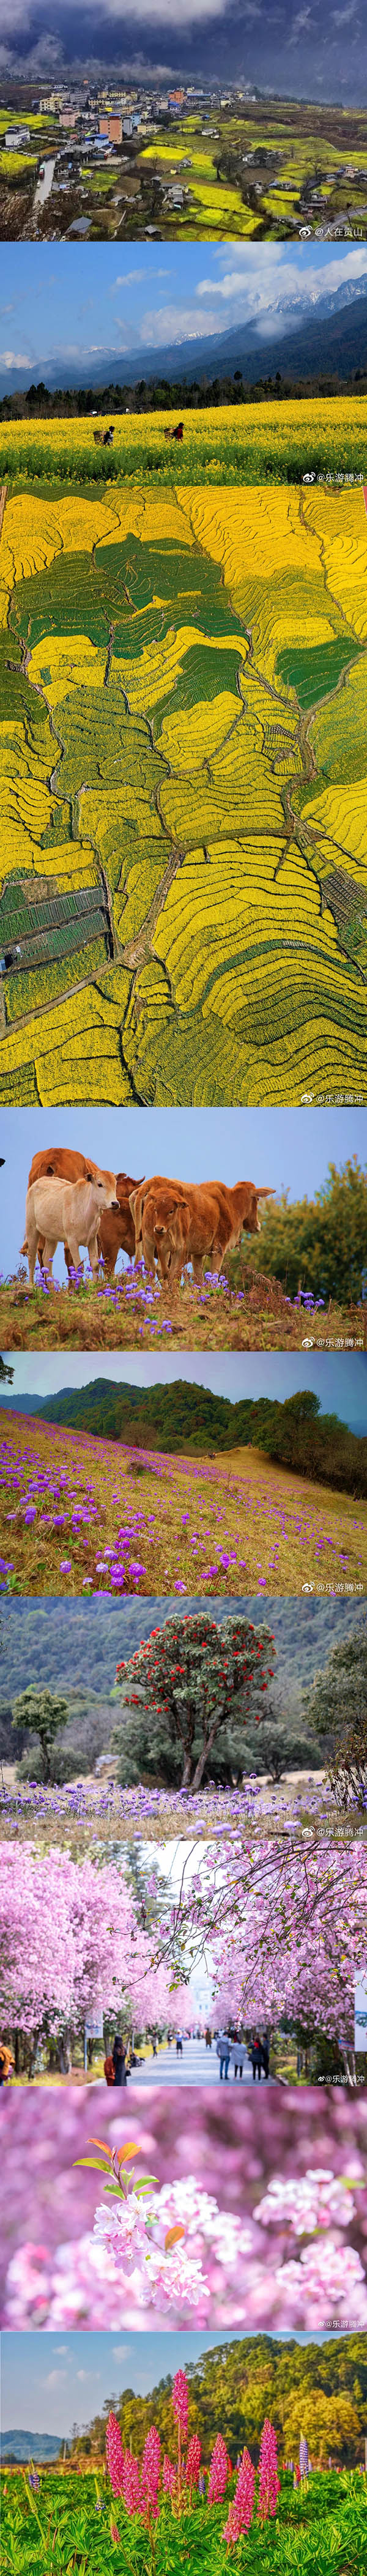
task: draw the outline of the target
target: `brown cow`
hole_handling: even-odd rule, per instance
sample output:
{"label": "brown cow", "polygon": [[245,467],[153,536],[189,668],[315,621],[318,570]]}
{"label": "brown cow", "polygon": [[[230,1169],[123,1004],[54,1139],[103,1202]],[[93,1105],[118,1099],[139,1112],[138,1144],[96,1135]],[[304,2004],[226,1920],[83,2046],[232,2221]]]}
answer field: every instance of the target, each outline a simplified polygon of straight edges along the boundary
{"label": "brown cow", "polygon": [[119,1213],[115,1214],[112,1210],[105,1211],[101,1217],[98,1229],[98,1238],[99,1248],[103,1258],[105,1278],[111,1279],[114,1275],[118,1253],[120,1249],[126,1252],[131,1260],[136,1257],[135,1229],[130,1202],[131,1196],[143,1185],[123,1173],[118,1173],[116,1180],[116,1195],[119,1205]]}
{"label": "brown cow", "polygon": [[[187,1204],[190,1214],[190,1224],[187,1240],[186,1261],[191,1259],[194,1278],[200,1285],[205,1265],[220,1271],[230,1250],[240,1242],[243,1229],[251,1233],[260,1231],[258,1200],[276,1193],[265,1188],[257,1188],[249,1183],[237,1184],[230,1192],[223,1183],[184,1185],[157,1175],[145,1182],[131,1202],[135,1225],[137,1254],[143,1247],[144,1210],[149,1195],[149,1241],[151,1246],[154,1234],[155,1212],[159,1211],[159,1193],[170,1191],[176,1204]],[[178,1273],[179,1262],[179,1246],[176,1260],[173,1252],[169,1265],[171,1278]]]}
{"label": "brown cow", "polygon": [[144,1200],[142,1219],[142,1243],[145,1268],[154,1274],[155,1257],[158,1262],[162,1283],[173,1282],[180,1274],[189,1257],[190,1210],[187,1201],[183,1197],[179,1201],[168,1185],[166,1189],[152,1191]]}

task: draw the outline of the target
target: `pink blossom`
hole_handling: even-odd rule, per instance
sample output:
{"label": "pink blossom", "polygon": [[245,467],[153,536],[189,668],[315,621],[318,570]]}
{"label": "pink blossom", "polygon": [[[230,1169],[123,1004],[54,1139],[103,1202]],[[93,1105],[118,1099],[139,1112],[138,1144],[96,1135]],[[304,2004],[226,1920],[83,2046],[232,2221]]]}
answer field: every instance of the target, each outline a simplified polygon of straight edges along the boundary
{"label": "pink blossom", "polygon": [[170,2460],[166,2453],[163,2460],[163,2470],[162,2475],[164,2491],[172,2497],[173,2495],[176,2483],[176,2470],[174,2465]]}
{"label": "pink blossom", "polygon": [[117,2497],[123,2494],[124,2455],[119,2424],[111,2409],[108,2419],[106,2435],[106,2458],[113,2494]]}
{"label": "pink blossom", "polygon": [[188,2424],[188,2387],[185,2372],[180,2368],[177,2372],[173,2383],[172,2404],[174,2417],[184,2439],[186,2439]]}
{"label": "pink blossom", "polygon": [[201,2457],[201,2443],[198,2435],[193,2434],[190,2439],[187,2451],[185,2469],[186,2481],[190,2489],[191,2494],[192,2487],[197,2485],[199,2476]]}
{"label": "pink blossom", "polygon": [[156,2517],[158,2510],[157,2500],[160,2470],[160,2437],[154,2425],[149,2430],[145,2441],[141,2477],[141,2487],[144,2504]]}
{"label": "pink blossom", "polygon": [[259,2472],[259,2513],[261,2522],[275,2514],[280,2485],[277,2470],[277,2444],[275,2430],[268,2418],[265,2418],[261,2438]]}
{"label": "pink blossom", "polygon": [[228,2468],[228,2461],[226,2445],[222,2436],[219,2434],[216,2439],[211,2459],[208,2486],[208,2503],[222,2502],[227,2482]]}
{"label": "pink blossom", "polygon": [[257,2215],[263,2225],[282,2222],[285,2217],[295,2235],[310,2233],[317,2228],[329,2229],[330,2219],[335,2219],[338,2224],[348,2226],[355,2210],[351,2187],[345,2177],[335,2177],[330,2167],[320,2168],[308,2167],[304,2179],[297,2182],[286,2182],[283,2176],[273,2176],[265,2196],[258,2204]]}
{"label": "pink blossom", "polygon": [[121,2546],[120,2535],[117,2525],[112,2521],[110,2527],[111,2533],[111,2537],[115,2545]]}
{"label": "pink blossom", "polygon": [[143,2509],[140,2481],[139,2462],[128,2449],[124,2455],[123,2476],[123,2492],[126,2509],[131,2516],[137,2513],[142,2513]]}
{"label": "pink blossom", "polygon": [[238,2476],[235,2496],[230,2506],[226,2525],[222,2535],[232,2547],[241,2536],[242,2532],[249,2529],[253,2518],[255,2486],[255,2470],[248,2451],[244,2449]]}

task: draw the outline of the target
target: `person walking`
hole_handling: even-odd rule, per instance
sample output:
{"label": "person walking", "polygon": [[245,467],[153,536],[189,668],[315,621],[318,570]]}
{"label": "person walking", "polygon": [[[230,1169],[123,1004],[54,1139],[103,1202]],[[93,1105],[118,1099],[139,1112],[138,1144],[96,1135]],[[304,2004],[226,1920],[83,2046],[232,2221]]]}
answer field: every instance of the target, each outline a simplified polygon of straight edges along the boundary
{"label": "person walking", "polygon": [[8,2046],[4,2043],[0,2043],[0,2087],[11,2080],[12,2072],[15,2066],[15,2060]]}
{"label": "person walking", "polygon": [[183,2039],[181,2033],[176,2033],[176,2056],[182,2056],[183,2052]]}
{"label": "person walking", "polygon": [[220,2080],[228,2080],[228,2072],[231,2050],[231,2044],[230,2035],[227,2033],[219,2032],[216,2044],[216,2053],[219,2060]]}
{"label": "person walking", "polygon": [[240,2080],[242,2080],[243,2068],[248,2055],[246,2043],[235,2037],[231,2044],[230,2058],[234,2071],[234,2079],[236,2080],[238,2070]]}
{"label": "person walking", "polygon": [[212,2032],[210,2027],[208,2026],[205,2031],[205,2046],[206,2050],[211,2050],[212,2044]]}
{"label": "person walking", "polygon": [[112,2055],[114,2070],[114,2079],[115,2087],[126,2086],[127,2082],[126,2049],[120,2034],[116,2034],[114,2039]]}
{"label": "person walking", "polygon": [[267,2032],[262,2033],[261,2046],[261,2058],[265,2079],[268,2080],[269,2076],[269,2042]]}
{"label": "person walking", "polygon": [[114,2086],[115,2080],[115,2073],[114,2062],[112,2054],[110,2054],[105,2057],[104,2064],[104,2074],[107,2086],[109,2087]]}
{"label": "person walking", "polygon": [[256,2074],[261,2082],[262,2055],[261,2041],[259,2033],[255,2031],[250,2049],[250,2056],[252,2064],[253,2077],[253,2081],[256,2081]]}

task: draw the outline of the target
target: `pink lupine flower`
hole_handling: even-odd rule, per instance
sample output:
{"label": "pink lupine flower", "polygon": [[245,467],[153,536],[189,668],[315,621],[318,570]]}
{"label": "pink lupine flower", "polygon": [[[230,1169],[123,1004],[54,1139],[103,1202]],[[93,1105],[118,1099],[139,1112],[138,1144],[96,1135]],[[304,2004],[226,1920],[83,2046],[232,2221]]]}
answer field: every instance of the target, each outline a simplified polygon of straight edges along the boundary
{"label": "pink lupine flower", "polygon": [[277,2443],[275,2430],[267,2417],[264,2422],[261,2439],[259,2471],[260,2475],[259,2492],[259,2514],[261,2522],[276,2513],[277,2499],[280,2489],[277,2467]]}
{"label": "pink lupine flower", "polygon": [[107,2466],[114,2496],[120,2497],[123,2493],[124,2457],[119,2424],[114,2414],[111,2410],[108,2419],[106,2435],[106,2454]]}
{"label": "pink lupine flower", "polygon": [[121,2545],[120,2538],[120,2534],[117,2525],[113,2522],[111,2522],[111,2537],[114,2543],[119,2546]]}
{"label": "pink lupine flower", "polygon": [[227,2449],[223,2437],[219,2434],[216,2439],[210,2465],[208,2489],[208,2502],[212,2503],[221,2502],[224,2496],[227,2481],[228,2465]]}
{"label": "pink lupine flower", "polygon": [[143,2510],[140,2482],[139,2462],[128,2449],[124,2456],[123,2481],[123,2492],[125,2505],[128,2513],[132,2515]]}
{"label": "pink lupine flower", "polygon": [[193,2486],[196,2486],[198,2482],[201,2459],[201,2443],[198,2435],[194,2434],[190,2439],[187,2450],[185,2470],[186,2480],[190,2490],[190,2501]]}
{"label": "pink lupine flower", "polygon": [[172,2497],[174,2492],[176,2480],[176,2470],[174,2465],[170,2460],[167,2454],[164,2454],[162,2479],[164,2492],[168,2494]]}
{"label": "pink lupine flower", "polygon": [[158,2512],[157,2498],[160,2472],[160,2437],[154,2425],[149,2430],[145,2441],[141,2477],[141,2491],[144,2505],[156,2516]]}
{"label": "pink lupine flower", "polygon": [[188,2387],[185,2372],[179,2367],[174,2380],[172,2394],[172,2404],[174,2417],[184,2439],[186,2438],[188,2426]]}
{"label": "pink lupine flower", "polygon": [[226,2539],[228,2546],[234,2546],[244,2530],[249,2530],[253,2518],[255,2485],[255,2470],[248,2451],[245,2449],[242,2456],[234,2499],[230,2506],[226,2525],[221,2536]]}

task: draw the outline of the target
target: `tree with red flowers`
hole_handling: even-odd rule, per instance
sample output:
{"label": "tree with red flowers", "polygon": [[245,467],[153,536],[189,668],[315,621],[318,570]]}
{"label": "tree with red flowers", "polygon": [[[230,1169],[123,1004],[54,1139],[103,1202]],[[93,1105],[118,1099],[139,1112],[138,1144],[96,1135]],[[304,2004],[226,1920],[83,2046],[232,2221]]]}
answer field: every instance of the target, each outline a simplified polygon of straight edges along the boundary
{"label": "tree with red flowers", "polygon": [[117,1681],[121,1686],[124,1717],[112,1740],[120,1755],[120,1778],[125,1782],[148,1776],[165,1785],[200,1790],[204,1773],[226,1780],[243,1769],[245,1728],[254,1728],[264,1717],[264,1697],[274,1676],[275,1639],[267,1623],[254,1627],[247,1617],[231,1614],[219,1625],[208,1610],[186,1616],[172,1615],[141,1644],[131,1658],[117,1666]]}

